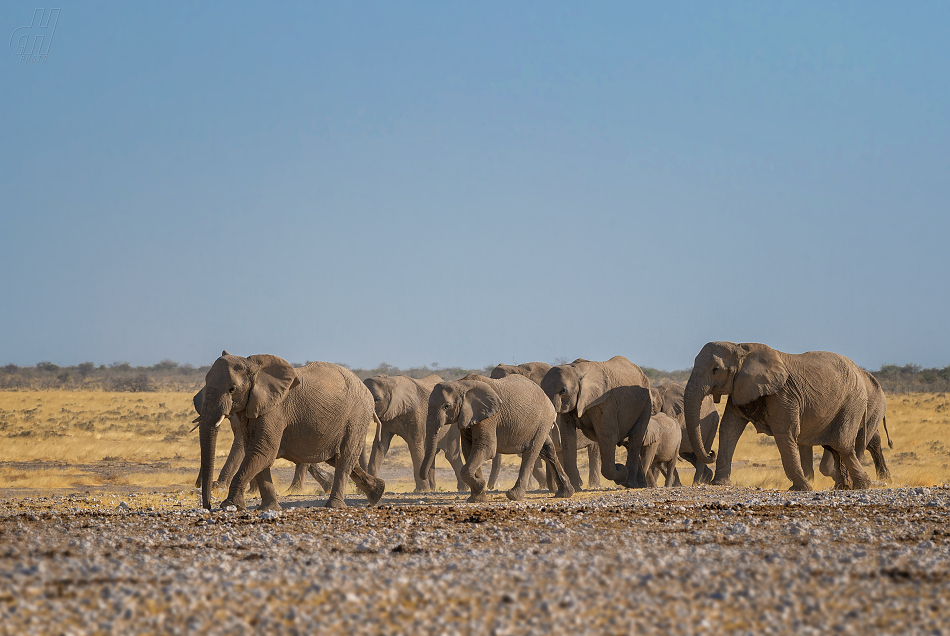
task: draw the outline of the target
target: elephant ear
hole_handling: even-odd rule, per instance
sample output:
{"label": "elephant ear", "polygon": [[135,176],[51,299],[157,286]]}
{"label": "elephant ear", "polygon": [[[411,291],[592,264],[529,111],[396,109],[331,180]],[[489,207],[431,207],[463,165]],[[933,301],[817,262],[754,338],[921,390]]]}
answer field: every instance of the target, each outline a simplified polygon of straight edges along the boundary
{"label": "elephant ear", "polygon": [[582,416],[586,410],[605,401],[609,389],[606,374],[602,369],[592,369],[579,378],[579,389],[576,407],[578,419]]}
{"label": "elephant ear", "polygon": [[403,377],[392,378],[391,386],[386,386],[390,393],[389,398],[389,406],[379,418],[383,421],[388,421],[414,410],[418,407],[418,394],[415,384],[407,378]]}
{"label": "elephant ear", "polygon": [[201,413],[204,397],[205,388],[203,387],[193,398],[193,402],[195,410],[200,414]]}
{"label": "elephant ear", "polygon": [[246,409],[247,417],[252,419],[257,418],[275,408],[299,382],[295,369],[283,359],[273,355],[251,355],[248,359],[252,364],[253,382]]}
{"label": "elephant ear", "polygon": [[741,361],[739,370],[734,378],[731,399],[736,405],[745,405],[763,396],[771,395],[779,391],[785,384],[789,375],[787,368],[776,351],[763,345],[741,345],[750,351]]}
{"label": "elephant ear", "polygon": [[[661,432],[660,426],[656,419],[651,417],[648,424],[647,429],[642,442],[642,446],[649,446],[659,443]],[[639,452],[634,449],[629,449],[633,452]],[[649,467],[645,467],[647,470]]]}
{"label": "elephant ear", "polygon": [[458,420],[460,429],[470,428],[474,423],[482,421],[494,415],[500,409],[500,398],[493,388],[484,382],[474,381],[465,382],[466,386],[465,396],[462,401]]}

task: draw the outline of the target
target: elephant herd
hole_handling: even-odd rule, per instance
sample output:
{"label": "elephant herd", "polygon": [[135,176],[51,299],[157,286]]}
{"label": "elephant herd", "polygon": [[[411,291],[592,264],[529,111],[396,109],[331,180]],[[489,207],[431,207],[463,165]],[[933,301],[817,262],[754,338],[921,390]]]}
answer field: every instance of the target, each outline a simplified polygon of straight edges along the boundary
{"label": "elephant herd", "polygon": [[[667,487],[682,485],[675,465],[683,458],[694,466],[693,484],[729,485],[735,445],[748,423],[775,439],[792,490],[812,490],[814,445],[824,449],[820,472],[834,478],[836,488],[866,488],[872,483],[859,462],[865,449],[871,453],[879,479],[890,479],[882,451],[879,425],[886,427],[884,393],[876,379],[847,358],[830,352],[784,353],[756,343],[709,342],[700,350],[686,386],[674,383],[653,386],[640,368],[622,356],[599,362],[580,359],[553,367],[540,362],[497,366],[488,377],[472,374],[454,382],[433,375],[421,379],[382,375],[361,380],[341,365],[319,362],[296,368],[275,355],[255,355],[245,358],[223,352],[208,371],[205,385],[194,398],[201,451],[200,483],[203,507],[210,509],[213,486],[229,488],[221,508],[244,509],[244,492],[251,480],[261,492],[261,509],[280,509],[269,467],[280,457],[298,465],[291,489],[299,488],[308,472],[330,493],[327,506],[342,507],[345,484],[351,478],[373,506],[381,499],[386,485],[378,475],[394,435],[406,440],[412,462],[416,492],[435,489],[434,458],[441,451],[454,469],[459,491],[470,490],[469,502],[484,502],[497,477],[500,454],[520,454],[520,472],[507,497],[522,502],[532,476],[560,497],[570,497],[584,486],[578,471],[578,450],[588,451],[588,488],[599,488],[601,476],[627,488],[655,487],[661,474]],[[217,481],[212,482],[217,432],[225,418],[230,422],[235,440]],[[364,444],[372,424],[376,436],[368,454]],[[716,405],[724,394],[729,396],[721,420]],[[616,463],[616,449],[626,447],[626,463]],[[334,468],[332,476],[316,465],[323,461]],[[491,460],[490,478],[483,475],[483,464]],[[718,433],[718,454],[710,450]]]}

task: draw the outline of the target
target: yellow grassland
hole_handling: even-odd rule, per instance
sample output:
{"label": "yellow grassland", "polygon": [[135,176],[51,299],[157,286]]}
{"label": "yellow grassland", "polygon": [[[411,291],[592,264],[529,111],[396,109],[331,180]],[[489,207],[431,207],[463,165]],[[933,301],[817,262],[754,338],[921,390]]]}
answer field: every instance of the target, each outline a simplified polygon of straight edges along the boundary
{"label": "yellow grassland", "polygon": [[[55,391],[0,391],[0,495],[4,488],[50,489],[91,487],[192,488],[199,464],[197,433],[189,433],[195,414],[189,393],[122,393]],[[904,394],[888,396],[887,422],[895,448],[884,450],[895,485],[923,486],[950,482],[950,397],[946,394]],[[741,438],[735,456],[733,479],[735,485],[785,489],[788,485],[774,441],[766,436],[756,434],[751,424]],[[396,437],[385,465],[405,469],[405,476],[387,480],[387,490],[398,492],[412,489],[411,465],[405,445]],[[218,441],[217,466],[222,465],[232,441],[229,426],[223,425]],[[692,467],[681,461],[678,468],[684,484],[692,481]],[[831,479],[816,474],[816,488],[831,488]],[[517,464],[518,458],[505,456],[505,464]],[[454,480],[439,485],[454,491]],[[873,466],[865,455],[869,474],[874,478]],[[308,478],[307,491],[312,491],[316,484]],[[586,477],[586,466],[581,466],[581,474]],[[822,449],[815,449],[816,461]],[[583,452],[578,460],[587,461]],[[290,466],[283,459],[278,465]],[[440,458],[440,466],[449,466]]]}

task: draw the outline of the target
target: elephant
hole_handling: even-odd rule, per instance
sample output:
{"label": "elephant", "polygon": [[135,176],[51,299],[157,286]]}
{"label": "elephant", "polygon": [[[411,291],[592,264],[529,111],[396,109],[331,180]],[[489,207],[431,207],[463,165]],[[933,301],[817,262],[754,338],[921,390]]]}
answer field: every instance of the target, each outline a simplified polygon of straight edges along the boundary
{"label": "elephant", "polygon": [[[880,383],[871,373],[862,369],[868,395],[868,422],[873,432],[866,446],[874,463],[877,477],[882,481],[891,482],[891,476],[884,457],[881,442],[881,437],[876,422],[881,422],[888,439],[889,448],[893,448],[886,422],[886,397]],[[821,473],[834,479],[836,489],[846,489],[850,487],[847,472],[841,470],[841,458],[833,449],[825,448],[819,467]],[[813,450],[811,446],[799,446],[801,461],[806,478],[812,481],[814,477]],[[863,455],[863,449],[855,448],[860,461]]]}
{"label": "elephant", "polygon": [[468,502],[484,502],[489,499],[485,491],[486,483],[481,473],[481,465],[497,453],[522,455],[519,475],[513,487],[505,493],[512,501],[523,501],[531,470],[539,456],[554,469],[557,486],[556,497],[569,497],[575,494],[558,460],[549,434],[557,417],[553,407],[538,385],[523,376],[515,375],[500,379],[469,375],[461,380],[436,384],[430,396],[426,429],[426,451],[419,477],[425,481],[433,465],[438,441],[446,427],[456,425],[460,430],[462,452],[466,462],[461,472],[462,479],[472,488]]}
{"label": "elephant", "polygon": [[[678,421],[663,413],[656,413],[650,419],[646,433],[640,448],[640,459],[646,478],[648,487],[655,487],[657,483],[656,475],[661,472],[665,475],[665,487],[682,486],[675,464],[679,455],[682,438],[682,431]],[[635,452],[628,448],[628,453]]]}
{"label": "elephant", "polygon": [[[218,479],[212,482],[212,490],[219,488],[228,488],[233,477],[244,457],[244,440],[240,422],[236,415],[228,418],[232,429],[233,437],[232,445],[227,459],[219,474]],[[325,494],[329,493],[332,485],[332,477],[318,466],[309,464],[296,464],[294,477],[288,491],[290,493],[302,492],[305,475],[309,473],[319,483]],[[195,409],[200,415],[204,397],[204,388],[193,396],[193,402]],[[249,492],[256,492],[256,481],[251,481]],[[200,471],[195,484],[196,489],[201,487],[201,476]]]}
{"label": "elephant", "polygon": [[[799,447],[820,445],[838,453],[854,487],[860,489],[870,486],[870,480],[860,463],[855,449],[865,449],[876,430],[877,422],[869,419],[869,401],[864,371],[849,359],[837,353],[818,351],[795,354],[780,352],[760,343],[709,342],[698,352],[685,392],[686,429],[692,448],[704,463],[717,462],[713,485],[731,485],[732,459],[738,439],[748,423],[752,422],[758,432],[774,437],[786,475],[792,483],[790,490],[807,491],[813,490],[802,468]],[[729,396],[720,425],[718,458],[714,453],[707,453],[701,437],[699,417],[702,400],[710,394],[717,403],[723,394]]]}
{"label": "elephant", "polygon": [[[490,377],[496,379],[516,374],[525,376],[540,385],[543,378],[552,366],[542,362],[531,362],[518,365],[511,365],[499,364],[492,371]],[[600,480],[601,464],[599,450],[595,442],[580,433],[576,435],[578,450],[586,449],[588,453],[588,465],[589,469],[588,488],[601,488]],[[551,433],[552,440],[559,459],[575,491],[581,491],[583,486],[576,461],[576,455],[573,463],[567,461],[563,452],[560,428],[560,423],[556,423]],[[536,465],[533,474],[543,488],[545,484],[551,491],[555,490],[553,474],[548,470],[542,479],[539,465]]]}
{"label": "elephant", "polygon": [[[693,485],[707,484],[713,479],[713,472],[706,464],[700,461],[690,445],[685,429],[684,398],[685,386],[679,383],[670,382],[651,388],[652,414],[663,413],[675,419],[680,425],[682,432],[682,441],[680,447],[679,456],[694,466],[694,474]],[[714,402],[711,396],[707,396],[702,402],[700,414],[700,427],[704,444],[708,449],[714,440],[719,424],[719,415]]]}
{"label": "elephant", "polygon": [[[597,362],[578,360],[570,364],[554,366],[543,378],[541,387],[558,412],[563,451],[567,465],[576,465],[577,430],[597,443],[600,451],[602,476],[626,487],[646,487],[646,476],[640,465],[640,450],[652,412],[649,380],[640,368],[622,356],[616,356],[607,361]],[[627,465],[615,464],[616,446],[629,437]]]}
{"label": "elephant", "polygon": [[[409,449],[415,482],[415,492],[427,492],[436,488],[435,471],[431,471],[427,481],[420,480],[419,471],[425,453],[426,423],[429,396],[432,390],[443,378],[433,374],[420,380],[401,375],[396,376],[382,375],[370,377],[363,381],[374,397],[375,412],[382,422],[379,443],[374,443],[368,466],[369,475],[378,476],[380,468],[389,449],[393,436],[397,435],[404,439]],[[456,474],[458,491],[468,490],[467,486],[460,476],[463,465],[460,449],[460,436],[457,428],[447,431],[439,441],[437,446],[445,455]]]}
{"label": "elephant", "polygon": [[250,479],[256,479],[261,495],[261,510],[280,510],[269,469],[276,458],[284,458],[296,463],[312,464],[325,461],[334,466],[334,476],[327,507],[345,507],[344,490],[348,477],[352,477],[371,505],[377,504],[385,490],[385,481],[366,473],[357,463],[364,448],[367,430],[371,422],[380,423],[374,412],[372,394],[353,372],[338,365],[318,361],[296,369],[283,359],[269,354],[240,357],[224,351],[207,372],[199,421],[201,457],[202,506],[211,509],[211,485],[218,428],[226,417],[238,417],[246,452],[230,485],[228,495],[220,507],[246,508],[243,494]]}

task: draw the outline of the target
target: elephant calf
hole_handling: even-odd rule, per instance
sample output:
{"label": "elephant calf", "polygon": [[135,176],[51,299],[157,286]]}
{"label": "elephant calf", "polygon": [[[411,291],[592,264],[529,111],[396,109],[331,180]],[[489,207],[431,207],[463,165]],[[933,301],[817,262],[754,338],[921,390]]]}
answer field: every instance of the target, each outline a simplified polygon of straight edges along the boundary
{"label": "elephant calf", "polygon": [[461,476],[472,490],[469,502],[487,502],[486,485],[480,466],[498,453],[522,455],[519,475],[515,484],[506,494],[510,500],[521,501],[525,498],[526,485],[539,455],[554,471],[557,484],[556,497],[570,497],[574,492],[558,461],[550,435],[556,416],[553,406],[539,386],[523,376],[515,375],[500,379],[493,379],[482,376],[468,376],[459,381],[438,383],[429,398],[426,432],[426,453],[419,476],[425,481],[433,465],[438,441],[444,429],[455,424],[461,429],[462,451],[466,461]]}
{"label": "elephant calf", "polygon": [[679,423],[674,419],[663,413],[659,413],[651,417],[640,450],[640,459],[646,478],[648,487],[657,487],[657,475],[660,471],[665,475],[665,487],[682,486],[676,468],[676,464],[680,449],[682,433]]}

